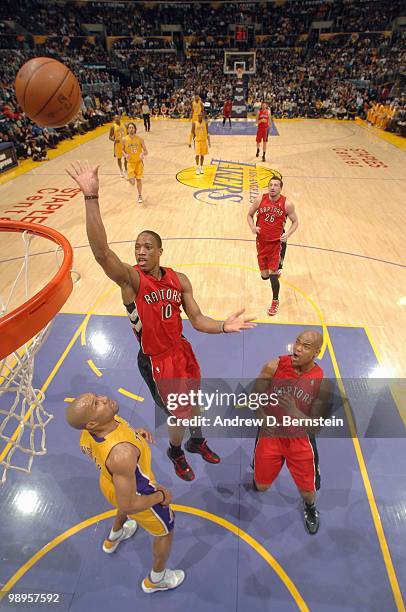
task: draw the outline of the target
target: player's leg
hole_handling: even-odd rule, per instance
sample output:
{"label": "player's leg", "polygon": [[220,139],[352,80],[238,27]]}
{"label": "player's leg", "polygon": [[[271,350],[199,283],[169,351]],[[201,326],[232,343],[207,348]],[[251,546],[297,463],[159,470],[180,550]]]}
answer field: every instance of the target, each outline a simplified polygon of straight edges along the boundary
{"label": "player's leg", "polygon": [[262,160],[263,162],[266,161],[265,159],[267,144],[268,138],[268,134],[269,128],[267,128],[263,138],[263,149]]}
{"label": "player's leg", "polygon": [[143,170],[144,168],[142,160],[138,161],[135,170],[135,176],[137,185],[138,195],[138,203],[142,203],[143,202],[142,193],[142,184]]}
{"label": "player's leg", "polygon": [[173,536],[173,531],[163,536],[153,537],[153,567],[149,574],[142,582],[142,590],[148,594],[161,591],[171,590],[181,585],[185,579],[185,572],[179,569],[175,570],[168,569],[166,565],[169,558],[172,546]]}
{"label": "player's leg", "polygon": [[275,316],[279,309],[279,293],[280,289],[279,270],[281,247],[282,243],[279,241],[268,244],[267,261],[269,266],[270,272],[269,276],[272,290],[272,303],[267,312],[269,316]]}
{"label": "player's leg", "polygon": [[255,448],[254,457],[254,472],[253,485],[255,489],[260,492],[264,492],[268,490],[278,475],[284,463],[284,459],[281,447],[281,443],[278,438],[270,437],[259,437]]}
{"label": "player's leg", "polygon": [[224,129],[225,126],[226,118],[227,117],[223,116],[223,122],[222,126]]}
{"label": "player's leg", "polygon": [[259,157],[260,149],[261,136],[260,132],[260,128],[258,127],[257,131],[256,140],[256,157]]}
{"label": "player's leg", "polygon": [[231,115],[228,119],[229,120],[229,124],[230,130],[232,126],[231,125]]}
{"label": "player's leg", "polygon": [[204,173],[203,169],[204,161],[204,155],[200,155],[200,174],[203,174]]}
{"label": "player's leg", "polygon": [[[195,156],[196,168],[196,174],[199,175],[200,173],[199,160],[200,162],[200,155],[196,154]],[[197,144],[196,142],[196,146],[197,148]]]}
{"label": "player's leg", "polygon": [[309,534],[314,535],[318,531],[320,523],[319,514],[315,504],[315,495],[318,470],[318,454],[316,458],[311,441],[307,436],[290,440],[289,452],[286,458],[287,466],[297,487],[303,501],[303,515],[305,527]]}
{"label": "player's leg", "polygon": [[104,540],[102,548],[105,553],[110,554],[116,551],[120,543],[124,540],[128,539],[134,535],[137,530],[138,526],[137,522],[135,520],[131,519],[124,513],[117,509],[116,517],[108,537]]}

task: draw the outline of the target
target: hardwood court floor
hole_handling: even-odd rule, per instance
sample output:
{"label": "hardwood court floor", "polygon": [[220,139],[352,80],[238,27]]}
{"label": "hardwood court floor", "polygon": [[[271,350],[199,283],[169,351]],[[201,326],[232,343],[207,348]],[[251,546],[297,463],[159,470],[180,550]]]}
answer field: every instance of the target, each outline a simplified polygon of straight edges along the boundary
{"label": "hardwood court floor", "polygon": [[[187,273],[193,283],[195,295],[203,311],[217,318],[223,318],[242,306],[265,322],[366,326],[381,356],[382,375],[399,377],[405,374],[406,351],[402,335],[406,297],[404,231],[405,222],[404,189],[406,180],[403,151],[360,123],[319,120],[276,121],[279,134],[270,139],[266,162],[256,164],[254,136],[213,135],[203,177],[195,177],[193,150],[188,148],[189,123],[184,121],[156,121],[147,135],[137,124],[150,153],[145,162],[144,204],[137,205],[135,188],[119,177],[108,136],[108,126],[97,130],[94,140],[87,136],[72,143],[84,143],[70,151],[71,143],[62,146],[64,153],[47,162],[32,165],[32,170],[25,174],[11,173],[12,180],[2,177],[0,208],[2,216],[15,219],[39,220],[65,234],[75,248],[75,267],[82,277],[62,312],[124,314],[119,293],[93,260],[87,241],[84,222],[84,205],[79,195],[70,197],[60,191],[74,186],[63,170],[75,159],[87,159],[100,165],[102,213],[110,243],[121,258],[133,262],[133,240],[141,229],[151,228],[160,233],[164,240],[163,263]],[[284,177],[283,192],[296,206],[301,226],[289,242],[282,281],[280,314],[272,320],[265,314],[271,295],[269,284],[260,280],[257,269],[254,239],[245,220],[250,198],[254,196],[258,187],[266,186],[270,173],[267,169],[277,169]],[[21,254],[10,236],[2,233],[0,251],[2,295],[9,284],[17,263],[6,261]],[[40,288],[45,271],[42,255],[32,265],[32,290]],[[61,208],[50,211],[44,208],[53,196],[61,198]],[[47,244],[39,243],[33,252],[47,250]],[[109,294],[95,306],[95,302],[110,288]],[[38,195],[41,200],[26,199]]]}

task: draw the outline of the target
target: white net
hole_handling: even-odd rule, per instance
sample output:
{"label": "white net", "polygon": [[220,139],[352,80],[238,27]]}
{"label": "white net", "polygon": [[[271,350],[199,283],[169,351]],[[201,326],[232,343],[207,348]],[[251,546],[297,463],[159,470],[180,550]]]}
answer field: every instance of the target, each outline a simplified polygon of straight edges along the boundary
{"label": "white net", "polygon": [[[45,428],[53,417],[44,408],[44,394],[42,390],[35,387],[33,383],[35,355],[43,344],[51,328],[53,321],[50,321],[45,327],[23,346],[17,348],[14,352],[0,360],[0,484],[4,483],[7,477],[8,470],[12,469],[29,473],[35,456],[43,455],[47,452],[45,444],[46,439]],[[30,246],[36,236],[24,231],[21,235],[24,245],[24,255],[15,279],[10,288],[5,302],[0,295],[0,318],[8,313],[14,297],[17,292],[19,299],[25,296],[24,302],[30,297],[29,292]],[[61,267],[57,257],[61,247],[55,247],[57,267]]]}

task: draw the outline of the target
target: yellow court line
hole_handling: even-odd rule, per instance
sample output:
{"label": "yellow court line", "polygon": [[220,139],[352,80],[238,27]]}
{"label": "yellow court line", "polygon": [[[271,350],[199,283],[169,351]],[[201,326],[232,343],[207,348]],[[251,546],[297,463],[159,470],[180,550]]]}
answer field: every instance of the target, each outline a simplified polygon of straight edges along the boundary
{"label": "yellow court line", "polygon": [[341,397],[342,397],[344,409],[348,423],[352,440],[359,466],[361,475],[366,493],[383,558],[386,568],[395,603],[399,612],[404,612],[405,608],[401,592],[382,525],[381,519],[370,481],[366,465],[359,440],[356,434],[356,429],[352,414],[351,408],[346,397],[345,389],[331,339],[327,329],[327,344]]}
{"label": "yellow court line", "polygon": [[[65,349],[56,363],[54,367],[41,388],[41,392],[44,394],[52,381],[73,345],[80,334],[83,326],[85,322],[86,317],[79,326]],[[18,426],[11,437],[11,442],[9,442],[3,450],[0,455],[0,461],[2,461],[5,457],[9,451],[14,441],[17,437],[19,432],[19,428]],[[25,416],[23,422],[25,423],[29,418],[31,414],[32,408],[30,407]]]}
{"label": "yellow court line", "polygon": [[[392,397],[397,408],[400,416],[405,426],[406,426],[406,412],[401,401],[403,390],[399,391],[399,398],[398,396],[398,392],[393,382],[388,385],[391,392]],[[364,330],[367,336],[369,342],[377,360],[380,366],[384,367],[383,360],[381,355],[374,340],[368,327],[364,325]],[[386,378],[383,374],[380,378]]]}
{"label": "yellow court line", "polygon": [[143,402],[145,398],[142,398],[144,397],[132,393],[123,388],[119,387],[118,392],[130,398],[140,402]]}
{"label": "yellow court line", "polygon": [[93,359],[88,359],[87,362],[92,371],[99,377],[102,377],[103,373],[99,370],[92,360]]}
{"label": "yellow court line", "polygon": [[[309,608],[293,582],[282,567],[270,553],[256,540],[246,532],[239,528],[229,521],[216,515],[195,507],[173,504],[171,506],[175,512],[182,512],[203,518],[219,525],[239,537],[255,550],[272,568],[284,584],[297,605],[298,609],[302,612],[309,612]],[[16,572],[6,583],[2,588],[0,594],[0,601],[13,586],[44,556],[70,537],[84,529],[98,522],[114,517],[117,511],[114,509],[91,517],[72,527],[55,538],[36,553],[23,565]]]}

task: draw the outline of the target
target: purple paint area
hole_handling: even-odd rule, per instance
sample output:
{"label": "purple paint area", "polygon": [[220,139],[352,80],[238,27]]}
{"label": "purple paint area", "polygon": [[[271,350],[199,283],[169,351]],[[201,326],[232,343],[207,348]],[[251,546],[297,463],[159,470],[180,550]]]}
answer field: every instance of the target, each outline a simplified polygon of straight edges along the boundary
{"label": "purple paint area", "polygon": [[[214,439],[212,446],[223,458],[219,466],[206,464],[196,455],[188,455],[197,477],[191,485],[178,479],[167,460],[165,439],[153,447],[153,468],[158,481],[172,489],[176,504],[199,508],[223,518],[247,532],[270,552],[290,577],[311,610],[395,610],[395,606],[351,439],[322,439],[318,442],[323,485],[317,499],[322,521],[318,536],[308,536],[303,527],[298,494],[285,467],[271,490],[261,495],[251,488],[253,440]],[[181,567],[187,571],[187,581],[175,592],[148,597],[138,586],[151,567],[151,539],[141,530],[109,557],[102,552],[101,545],[110,528],[110,521],[99,522],[70,537],[40,560],[16,584],[14,592],[39,589],[67,594],[65,610],[109,610],[153,612],[163,607],[170,612],[193,605],[195,612],[230,611],[297,610],[297,606],[278,575],[252,547],[221,526],[192,514],[177,512],[171,567]],[[79,433],[65,425],[63,400],[88,390],[109,395],[120,402],[120,414],[135,426],[153,427],[154,414],[152,400],[136,366],[137,344],[126,318],[93,316],[89,322],[86,347],[77,339],[47,391],[46,408],[56,416],[47,428],[47,456],[35,458],[32,476],[10,473],[0,499],[2,555],[0,578],[3,585],[21,565],[50,540],[81,521],[109,509],[98,487],[98,471],[79,449]],[[212,336],[196,333],[186,321],[184,334],[192,343],[205,377],[254,377],[266,361],[284,352],[302,328],[291,325],[261,325],[247,334]],[[404,517],[405,485],[399,477],[403,449],[399,440],[395,446],[397,465],[392,465],[393,448],[381,440],[370,440],[362,445],[399,580],[405,577],[401,546],[405,536]],[[49,340],[37,359],[36,381],[41,386],[83,318],[59,314]],[[340,368],[353,367],[355,352],[367,363],[372,349],[359,342],[359,329],[339,329],[347,351],[342,353],[333,328],[331,334]],[[35,492],[39,499],[35,513],[20,513],[17,502],[24,489]],[[146,398],[142,403],[126,398],[118,392],[119,386]],[[321,363],[327,375],[334,373],[328,352]],[[90,357],[104,375],[98,379],[86,362]],[[351,372],[347,375],[360,376],[362,371]]]}

